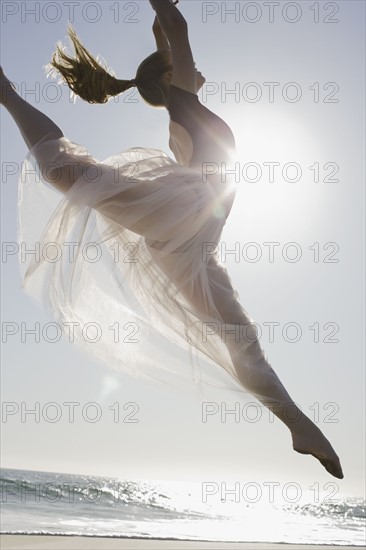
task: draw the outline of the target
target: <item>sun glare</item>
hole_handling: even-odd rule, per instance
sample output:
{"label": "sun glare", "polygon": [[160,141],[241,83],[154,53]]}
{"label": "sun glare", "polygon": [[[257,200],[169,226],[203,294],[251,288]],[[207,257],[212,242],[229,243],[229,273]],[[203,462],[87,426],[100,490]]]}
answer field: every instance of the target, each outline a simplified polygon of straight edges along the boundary
{"label": "sun glare", "polygon": [[325,148],[306,122],[305,115],[294,114],[292,116],[278,109],[274,113],[265,108],[259,108],[240,116],[233,110],[229,118],[236,140],[239,178],[235,207],[236,216],[243,221],[243,212],[247,221],[256,225],[268,235],[268,230],[275,226],[277,232],[285,231],[289,224],[301,233],[306,234],[310,212],[313,217],[318,209],[320,217],[324,205],[317,194],[314,201],[314,193],[320,192],[315,183],[316,161],[324,158]]}

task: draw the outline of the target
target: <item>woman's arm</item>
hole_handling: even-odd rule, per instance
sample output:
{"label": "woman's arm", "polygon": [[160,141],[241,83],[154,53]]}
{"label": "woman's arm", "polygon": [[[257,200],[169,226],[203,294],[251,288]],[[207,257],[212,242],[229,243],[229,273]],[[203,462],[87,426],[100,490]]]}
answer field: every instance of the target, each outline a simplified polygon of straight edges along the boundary
{"label": "woman's arm", "polygon": [[[154,21],[153,26],[152,28],[156,43],[157,49],[158,50],[165,50],[170,49],[170,45],[162,29],[157,15],[156,15]],[[179,3],[179,0],[172,1],[175,6]]]}
{"label": "woman's arm", "polygon": [[173,75],[171,83],[192,93],[196,93],[196,71],[188,36],[188,26],[186,20],[171,0],[149,0],[152,7],[155,11],[162,30],[170,46],[172,55]]}
{"label": "woman's arm", "polygon": [[155,12],[162,30],[166,37],[169,39],[168,33],[170,33],[171,29],[172,23],[181,23],[186,24],[186,21],[176,6],[179,2],[174,2],[171,0],[149,0],[151,5]]}
{"label": "woman's arm", "polygon": [[157,50],[169,50],[170,46],[168,41],[164,33],[163,32],[159,22],[159,20],[157,16],[155,16],[155,18],[152,29],[153,29],[153,33],[155,38]]}

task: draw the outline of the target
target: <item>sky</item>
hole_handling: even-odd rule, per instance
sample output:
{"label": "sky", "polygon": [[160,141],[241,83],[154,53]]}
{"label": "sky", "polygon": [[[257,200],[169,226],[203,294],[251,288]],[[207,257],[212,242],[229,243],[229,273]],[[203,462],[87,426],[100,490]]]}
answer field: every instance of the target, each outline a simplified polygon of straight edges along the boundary
{"label": "sky", "polygon": [[[213,479],[252,482],[299,483],[304,492],[317,484],[321,491],[360,496],[364,494],[365,405],[364,382],[364,248],[365,52],[364,2],[204,2],[181,0],[179,7],[189,24],[189,36],[195,62],[207,81],[199,95],[200,101],[230,124],[235,136],[241,173],[236,199],[220,243],[221,258],[239,294],[241,303],[262,329],[261,341],[272,365],[294,400],[322,430],[340,457],[345,477],[341,481],[330,476],[314,458],[293,452],[289,430],[263,408],[257,418],[249,400],[222,390],[210,393],[211,413],[204,423],[202,413],[207,404],[193,388],[157,386],[112,370],[90,359],[64,339],[53,344],[21,331],[51,321],[50,316],[21,289],[21,272],[17,255],[4,254],[7,245],[17,243],[17,193],[20,170],[28,149],[7,110],[1,109],[1,238],[2,242],[1,289],[2,349],[1,353],[2,409],[2,467],[112,476],[130,479],[155,479],[209,481]],[[151,29],[154,14],[148,2],[2,2],[1,63],[7,75],[18,85],[22,96],[60,125],[65,136],[87,148],[99,160],[134,146],[158,147],[174,158],[168,147],[168,112],[147,106],[135,91],[105,105],[90,105],[80,100],[71,103],[68,89],[46,78],[44,66],[48,63],[58,41],[69,44],[65,31],[69,20],[88,49],[105,60],[119,78],[134,78],[138,64],[156,49]],[[19,329],[13,336],[7,333],[11,322]],[[71,422],[69,402],[77,403]],[[224,412],[236,408],[239,418]],[[268,327],[277,323],[273,338]],[[61,418],[52,422],[56,410]]]}

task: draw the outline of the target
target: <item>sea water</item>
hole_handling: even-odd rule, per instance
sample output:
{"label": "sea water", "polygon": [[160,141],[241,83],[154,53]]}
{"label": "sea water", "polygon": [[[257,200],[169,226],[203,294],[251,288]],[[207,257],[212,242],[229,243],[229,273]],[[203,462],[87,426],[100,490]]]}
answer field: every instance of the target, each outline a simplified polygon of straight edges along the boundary
{"label": "sea water", "polygon": [[353,545],[360,546],[365,544],[365,499],[352,497],[314,498],[314,493],[300,500],[292,496],[284,500],[258,497],[258,492],[248,491],[245,500],[233,487],[223,493],[216,484],[161,481],[127,480],[112,478],[34,471],[3,469],[1,475],[1,489],[2,497],[1,532],[17,534],[40,534],[154,538],[186,540],[227,541]]}

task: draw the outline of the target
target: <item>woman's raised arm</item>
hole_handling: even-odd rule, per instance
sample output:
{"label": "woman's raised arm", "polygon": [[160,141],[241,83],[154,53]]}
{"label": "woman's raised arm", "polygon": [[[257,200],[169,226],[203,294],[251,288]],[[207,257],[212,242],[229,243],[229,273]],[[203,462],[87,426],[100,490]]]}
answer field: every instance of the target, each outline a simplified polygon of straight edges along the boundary
{"label": "woman's raised arm", "polygon": [[151,5],[155,12],[163,32],[170,46],[172,56],[173,74],[171,84],[196,94],[196,71],[188,36],[188,26],[186,20],[171,0],[149,0]]}
{"label": "woman's raised arm", "polygon": [[[157,15],[156,15],[153,23],[153,27],[152,28],[156,43],[157,50],[165,50],[170,49],[170,45],[162,29]],[[179,4],[179,0],[175,0],[173,3],[175,5]]]}
{"label": "woman's raised arm", "polygon": [[172,22],[179,22],[186,23],[185,19],[176,6],[179,2],[174,2],[171,0],[149,0],[152,7],[156,14],[158,18],[163,31],[167,35],[167,31],[169,32]]}
{"label": "woman's raised arm", "polygon": [[160,25],[159,20],[157,16],[155,16],[154,22],[152,28],[156,43],[157,50],[168,50],[170,49],[170,45]]}

